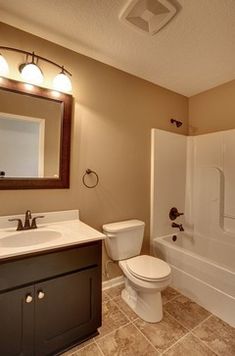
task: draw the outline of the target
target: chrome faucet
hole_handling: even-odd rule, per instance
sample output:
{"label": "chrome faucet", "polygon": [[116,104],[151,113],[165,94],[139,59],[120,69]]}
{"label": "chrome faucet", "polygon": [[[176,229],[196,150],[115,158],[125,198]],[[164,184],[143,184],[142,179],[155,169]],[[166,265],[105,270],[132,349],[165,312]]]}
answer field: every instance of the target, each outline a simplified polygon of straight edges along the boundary
{"label": "chrome faucet", "polygon": [[178,224],[174,222],[170,225],[174,228],[179,228],[179,231],[184,231],[183,225],[182,224]]}
{"label": "chrome faucet", "polygon": [[[22,220],[17,218],[10,219],[7,221],[13,222],[11,221],[16,221],[18,222],[17,229],[15,230],[19,231],[26,230],[36,229],[37,227],[36,220],[39,218],[44,218],[44,216],[37,216],[33,218],[30,210],[27,210],[25,214],[25,219],[24,224],[23,226]],[[32,223],[31,221],[32,218]]]}

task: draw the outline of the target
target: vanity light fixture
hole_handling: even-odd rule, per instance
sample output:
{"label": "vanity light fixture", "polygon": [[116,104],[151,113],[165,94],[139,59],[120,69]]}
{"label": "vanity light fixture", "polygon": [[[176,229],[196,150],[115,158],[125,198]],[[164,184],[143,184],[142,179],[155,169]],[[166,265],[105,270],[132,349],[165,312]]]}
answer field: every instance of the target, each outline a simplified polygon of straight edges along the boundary
{"label": "vanity light fixture", "polygon": [[19,66],[19,70],[21,74],[22,79],[23,78],[25,82],[33,84],[40,84],[43,82],[44,78],[42,71],[39,66],[35,63],[35,55],[33,51],[32,57],[32,61],[28,63],[27,62]]}
{"label": "vanity light fixture", "polygon": [[[38,55],[33,52],[29,52],[24,50],[19,49],[10,47],[0,46],[0,50],[12,51],[15,52],[22,53],[27,56],[25,62],[20,65],[19,69],[21,76],[26,83],[34,84],[37,85],[42,83],[44,79],[43,73],[39,66],[38,61],[44,61],[53,65],[60,68],[60,73],[56,75],[53,81],[53,89],[64,92],[68,92],[72,91],[72,86],[70,76],[71,78],[72,74],[62,66],[44,57]],[[0,54],[0,76],[7,76],[8,72],[8,64],[5,58]]]}
{"label": "vanity light fixture", "polygon": [[70,78],[67,76],[64,70],[64,68],[62,65],[62,71],[57,75],[56,76],[53,81],[53,88],[56,90],[70,92],[72,90],[72,86]]}

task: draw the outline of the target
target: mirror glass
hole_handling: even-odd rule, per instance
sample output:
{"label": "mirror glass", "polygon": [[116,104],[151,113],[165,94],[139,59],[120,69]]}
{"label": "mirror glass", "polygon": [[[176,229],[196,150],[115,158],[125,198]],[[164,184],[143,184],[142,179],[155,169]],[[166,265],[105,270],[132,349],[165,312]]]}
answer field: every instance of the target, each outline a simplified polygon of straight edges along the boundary
{"label": "mirror glass", "polygon": [[72,103],[72,96],[61,92],[56,92],[49,89],[34,86],[10,79],[0,77],[0,189],[37,189],[60,188],[69,188],[70,149],[71,127]]}
{"label": "mirror glass", "polygon": [[23,177],[46,178],[44,177],[59,178],[60,139],[61,135],[62,109],[61,104],[62,103],[32,96],[0,89],[0,175],[5,177],[18,178]]}

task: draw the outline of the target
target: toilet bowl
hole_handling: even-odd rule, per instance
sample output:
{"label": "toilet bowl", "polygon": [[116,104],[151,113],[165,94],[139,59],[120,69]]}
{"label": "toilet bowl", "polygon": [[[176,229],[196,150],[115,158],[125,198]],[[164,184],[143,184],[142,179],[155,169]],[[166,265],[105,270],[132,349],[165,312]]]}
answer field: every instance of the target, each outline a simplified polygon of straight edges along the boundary
{"label": "toilet bowl", "polygon": [[162,320],[163,315],[162,306],[161,291],[165,289],[169,285],[171,278],[171,270],[169,265],[165,262],[155,257],[144,255],[139,256],[122,261],[119,261],[119,265],[124,274],[125,282],[125,287],[121,294],[122,298],[139,317],[145,321],[154,323]]}
{"label": "toilet bowl", "polygon": [[163,316],[162,308],[161,291],[169,285],[171,278],[171,270],[169,265],[162,260],[152,256],[144,255],[140,255],[141,248],[144,234],[144,222],[139,220],[129,220],[103,225],[103,231],[106,235],[105,244],[108,255],[112,260],[119,261],[119,265],[124,274],[125,282],[125,287],[121,294],[123,299],[140,318],[148,322],[159,322]]}

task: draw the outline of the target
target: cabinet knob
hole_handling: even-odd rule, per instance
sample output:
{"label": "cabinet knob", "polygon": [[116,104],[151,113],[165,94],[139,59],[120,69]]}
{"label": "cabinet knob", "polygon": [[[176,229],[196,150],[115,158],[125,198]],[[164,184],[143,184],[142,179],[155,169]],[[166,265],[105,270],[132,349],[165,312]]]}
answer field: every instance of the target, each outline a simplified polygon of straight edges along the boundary
{"label": "cabinet knob", "polygon": [[28,294],[29,295],[26,295],[25,301],[26,303],[30,303],[34,300],[33,299],[32,295]]}
{"label": "cabinet knob", "polygon": [[42,291],[39,291],[38,294],[38,299],[43,299],[45,295],[46,294]]}

